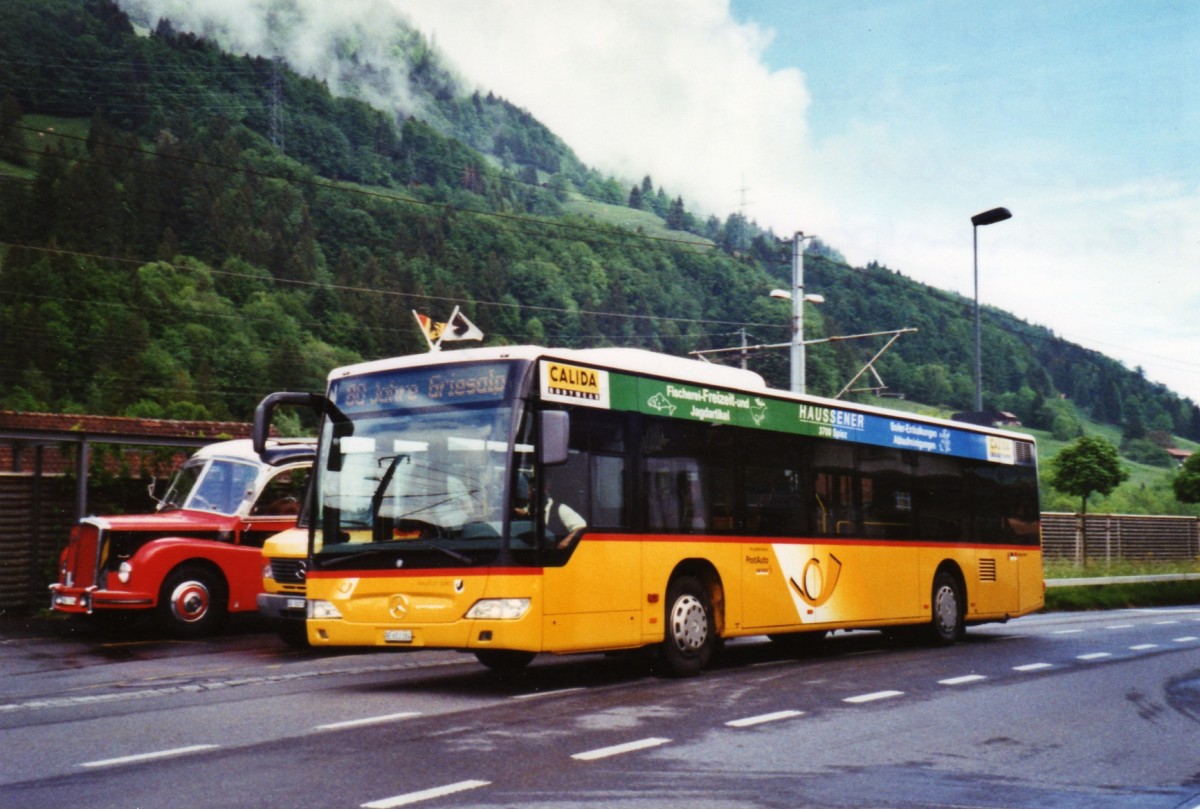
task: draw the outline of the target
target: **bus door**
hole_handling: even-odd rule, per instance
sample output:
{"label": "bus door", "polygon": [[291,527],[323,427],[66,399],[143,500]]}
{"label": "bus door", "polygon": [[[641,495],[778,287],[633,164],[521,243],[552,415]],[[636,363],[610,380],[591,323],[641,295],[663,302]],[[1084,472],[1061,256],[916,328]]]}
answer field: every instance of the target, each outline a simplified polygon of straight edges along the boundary
{"label": "bus door", "polygon": [[745,511],[744,533],[750,537],[742,547],[743,621],[744,627],[758,629],[786,628],[812,621],[812,615],[799,594],[807,585],[804,576],[805,567],[814,552],[811,542],[806,540],[808,500],[804,478],[796,465],[785,462],[770,464],[770,455],[760,454],[755,463],[744,468],[743,479]]}
{"label": "bus door", "polygon": [[896,450],[827,444],[814,449],[814,506],[811,522],[814,546],[798,596],[815,621],[843,624],[868,623],[885,619],[913,617],[920,614],[919,552],[914,545],[910,458]]}
{"label": "bus door", "polygon": [[[1037,549],[1040,533],[1040,515],[1034,508],[1036,494],[1034,473],[1028,467],[988,465],[975,468],[972,475],[974,487],[976,531],[981,546],[976,555],[976,587],[967,589],[969,601],[982,615],[1010,614],[1035,606],[1041,598],[1039,571],[1034,567],[1041,562]],[[1037,591],[1033,599],[1023,585],[1023,580],[1031,582]]]}
{"label": "bus door", "polygon": [[[545,486],[538,491],[543,517],[543,634],[545,651],[579,651],[637,645],[641,640],[642,543],[635,536],[616,532],[625,522],[625,459],[622,455],[591,452],[572,446],[567,463],[544,468]],[[575,411],[572,415],[572,444],[587,446],[588,411]]]}

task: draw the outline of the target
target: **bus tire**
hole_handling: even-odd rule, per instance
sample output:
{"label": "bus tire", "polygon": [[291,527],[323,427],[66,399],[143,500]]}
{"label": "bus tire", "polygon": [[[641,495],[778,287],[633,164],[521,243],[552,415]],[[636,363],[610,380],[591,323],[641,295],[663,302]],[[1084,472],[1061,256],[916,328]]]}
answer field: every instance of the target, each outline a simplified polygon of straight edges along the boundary
{"label": "bus tire", "polygon": [[158,612],[159,622],[165,631],[176,637],[191,638],[211,634],[224,621],[226,609],[223,583],[218,576],[201,566],[185,564],[172,571],[164,581],[160,593]]}
{"label": "bus tire", "polygon": [[277,627],[277,635],[288,647],[299,650],[305,650],[311,648],[307,632],[306,622],[302,620],[286,620]]}
{"label": "bus tire", "polygon": [[928,635],[930,640],[936,645],[942,646],[952,644],[962,636],[965,630],[965,602],[962,588],[957,578],[946,569],[938,571],[934,579],[931,598],[932,613]]}
{"label": "bus tire", "polygon": [[669,675],[679,677],[694,676],[702,671],[711,659],[718,642],[711,600],[707,589],[700,580],[693,576],[686,575],[673,579],[668,589],[665,616],[665,635],[662,647],[662,655]]}
{"label": "bus tire", "polygon": [[522,670],[530,664],[536,655],[532,652],[507,650],[481,649],[474,652],[478,661],[489,669],[499,672],[513,672]]}

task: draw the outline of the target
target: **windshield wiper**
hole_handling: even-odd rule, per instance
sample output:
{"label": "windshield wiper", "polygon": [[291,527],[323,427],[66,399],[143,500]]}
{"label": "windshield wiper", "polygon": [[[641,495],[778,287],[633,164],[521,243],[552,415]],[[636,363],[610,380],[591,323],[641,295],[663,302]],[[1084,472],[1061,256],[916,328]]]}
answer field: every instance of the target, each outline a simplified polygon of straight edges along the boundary
{"label": "windshield wiper", "polygon": [[321,567],[332,567],[341,565],[343,563],[369,557],[374,555],[395,553],[392,549],[377,548],[360,551],[342,555],[338,555],[327,558],[323,555],[319,556]]}
{"label": "windshield wiper", "polygon": [[[424,549],[432,550],[440,552],[457,561],[464,564],[473,565],[476,561],[468,556],[448,548],[443,547],[430,542],[425,542],[420,546]],[[405,542],[406,547],[411,547],[411,543]]]}
{"label": "windshield wiper", "polygon": [[464,565],[475,565],[475,560],[468,556],[448,548],[442,547],[429,542],[417,544],[411,541],[405,541],[402,546],[396,543],[390,544],[386,547],[381,547],[328,557],[324,554],[320,556],[320,566],[324,568],[340,566],[345,563],[377,555],[385,555],[393,557],[403,554],[407,550],[430,550],[439,552]]}

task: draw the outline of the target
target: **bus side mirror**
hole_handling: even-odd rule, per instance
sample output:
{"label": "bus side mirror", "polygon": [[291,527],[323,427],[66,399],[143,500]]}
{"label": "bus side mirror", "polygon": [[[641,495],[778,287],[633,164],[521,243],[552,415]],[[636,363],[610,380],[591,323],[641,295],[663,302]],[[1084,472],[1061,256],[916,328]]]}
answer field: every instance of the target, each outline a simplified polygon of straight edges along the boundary
{"label": "bus side mirror", "polygon": [[568,412],[563,411],[542,411],[539,415],[540,419],[539,428],[538,461],[545,466],[564,464],[568,459],[568,449],[570,428]]}
{"label": "bus side mirror", "polygon": [[312,408],[318,415],[325,411],[327,402],[325,395],[300,392],[278,392],[266,396],[256,407],[252,429],[252,448],[267,465],[275,465],[288,461],[300,455],[313,455],[312,447],[308,445],[299,446],[295,445],[267,448],[275,408],[281,405],[299,406]]}

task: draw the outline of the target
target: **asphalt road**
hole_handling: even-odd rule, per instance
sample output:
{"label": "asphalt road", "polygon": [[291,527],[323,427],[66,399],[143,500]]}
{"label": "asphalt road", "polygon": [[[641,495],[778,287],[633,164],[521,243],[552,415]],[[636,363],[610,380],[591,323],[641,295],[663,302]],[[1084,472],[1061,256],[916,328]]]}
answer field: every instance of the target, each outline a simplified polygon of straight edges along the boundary
{"label": "asphalt road", "polygon": [[1200,807],[1200,608],[1185,609],[1042,615],[970,630],[966,641],[944,650],[892,643],[876,632],[838,634],[819,651],[795,658],[764,639],[731,644],[714,670],[687,681],[657,678],[643,660],[592,656],[540,658],[522,674],[498,678],[465,654],[433,652],[322,655],[293,652],[253,623],[203,642],[74,635],[57,623],[0,625],[0,807],[393,807],[991,807]]}

